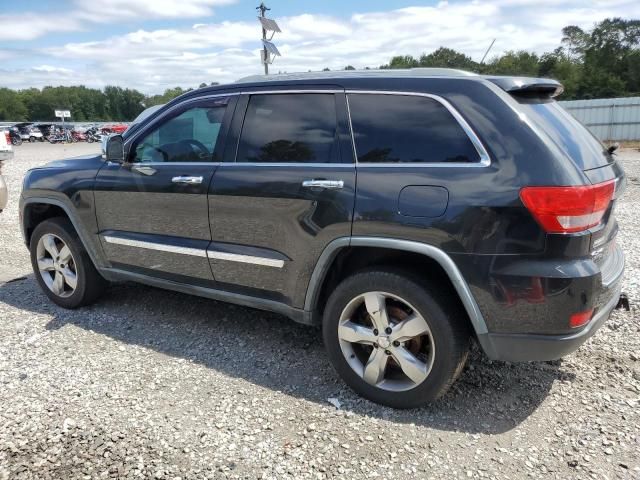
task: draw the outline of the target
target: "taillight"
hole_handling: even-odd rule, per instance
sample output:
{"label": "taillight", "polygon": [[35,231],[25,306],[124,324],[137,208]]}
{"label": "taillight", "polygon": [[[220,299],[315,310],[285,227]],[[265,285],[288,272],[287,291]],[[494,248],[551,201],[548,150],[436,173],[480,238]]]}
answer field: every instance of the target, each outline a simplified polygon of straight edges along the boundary
{"label": "taillight", "polygon": [[595,310],[591,309],[586,311],[578,313],[571,315],[569,322],[571,328],[577,328],[583,326],[591,320],[594,311]]}
{"label": "taillight", "polygon": [[7,144],[11,144],[11,141],[9,132],[5,131],[5,135]]}
{"label": "taillight", "polygon": [[615,180],[587,186],[540,186],[524,187],[520,192],[520,199],[547,233],[569,233],[582,231],[599,224],[611,201],[615,190]]}

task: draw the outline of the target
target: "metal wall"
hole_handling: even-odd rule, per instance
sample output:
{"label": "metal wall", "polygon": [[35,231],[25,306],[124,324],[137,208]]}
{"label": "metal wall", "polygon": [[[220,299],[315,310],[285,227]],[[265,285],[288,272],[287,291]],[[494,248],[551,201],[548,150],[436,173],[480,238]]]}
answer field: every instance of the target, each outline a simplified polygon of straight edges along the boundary
{"label": "metal wall", "polygon": [[559,101],[559,103],[574,116],[585,125],[602,141],[640,140],[640,97],[628,97],[626,98],[598,99],[594,100]]}

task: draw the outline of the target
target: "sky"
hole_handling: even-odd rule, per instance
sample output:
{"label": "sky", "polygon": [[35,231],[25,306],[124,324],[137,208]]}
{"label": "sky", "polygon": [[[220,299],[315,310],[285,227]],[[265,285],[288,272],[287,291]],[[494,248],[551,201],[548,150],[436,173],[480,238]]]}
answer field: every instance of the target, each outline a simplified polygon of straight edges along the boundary
{"label": "sky", "polygon": [[[244,76],[263,73],[259,55],[261,33],[256,10],[258,0],[0,0],[0,86],[17,89],[50,85],[82,85],[101,88],[107,85],[135,88],[147,94],[159,93],[175,86],[196,87],[203,82],[231,82]],[[349,64],[357,68],[374,67],[387,63],[393,55],[420,55],[444,46],[456,49],[479,61],[492,40],[496,41],[490,56],[510,50],[551,51],[560,44],[562,28],[570,23],[587,29],[606,17],[640,18],[640,0],[451,0],[447,1],[363,0],[268,0],[269,16],[275,19],[283,31],[272,39],[282,53],[269,68],[271,72],[296,72],[329,68],[338,70]]]}

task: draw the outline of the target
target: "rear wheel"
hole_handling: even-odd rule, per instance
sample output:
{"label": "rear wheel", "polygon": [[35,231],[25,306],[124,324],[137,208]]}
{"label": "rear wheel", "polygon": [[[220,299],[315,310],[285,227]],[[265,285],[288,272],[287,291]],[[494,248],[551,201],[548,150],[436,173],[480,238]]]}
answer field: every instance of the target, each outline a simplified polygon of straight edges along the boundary
{"label": "rear wheel", "polygon": [[414,278],[406,272],[387,270],[369,270],[354,275],[344,280],[334,291],[326,305],[323,322],[323,336],[330,360],[339,374],[354,391],[375,402],[398,408],[416,407],[438,398],[445,393],[462,369],[468,353],[470,336],[458,305],[445,291]]}
{"label": "rear wheel", "polygon": [[36,280],[46,295],[55,303],[65,308],[75,308],[92,303],[104,292],[107,283],[95,268],[69,220],[62,218],[53,218],[40,223],[33,232],[30,243],[31,260]]}
{"label": "rear wheel", "polygon": [[36,138],[35,136],[30,136],[29,138],[29,142],[31,143],[35,143],[37,139]]}

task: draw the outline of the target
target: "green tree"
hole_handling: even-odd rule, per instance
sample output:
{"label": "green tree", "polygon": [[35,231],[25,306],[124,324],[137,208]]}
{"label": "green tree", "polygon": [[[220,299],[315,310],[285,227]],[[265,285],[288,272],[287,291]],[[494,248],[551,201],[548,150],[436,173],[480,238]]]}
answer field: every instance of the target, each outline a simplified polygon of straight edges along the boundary
{"label": "green tree", "polygon": [[441,47],[429,54],[423,54],[419,60],[419,67],[425,67],[448,68],[461,69],[471,71],[477,71],[479,67],[477,63],[470,57],[453,49],[444,47]]}
{"label": "green tree", "polygon": [[17,121],[26,120],[28,117],[28,111],[20,95],[16,92],[7,88],[0,88],[0,120],[13,120]]}

